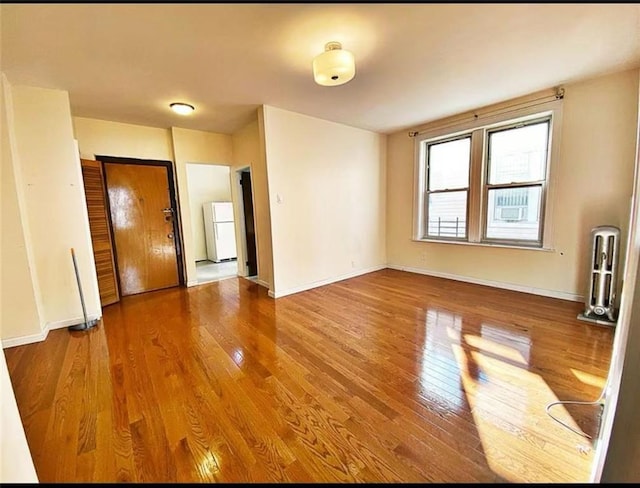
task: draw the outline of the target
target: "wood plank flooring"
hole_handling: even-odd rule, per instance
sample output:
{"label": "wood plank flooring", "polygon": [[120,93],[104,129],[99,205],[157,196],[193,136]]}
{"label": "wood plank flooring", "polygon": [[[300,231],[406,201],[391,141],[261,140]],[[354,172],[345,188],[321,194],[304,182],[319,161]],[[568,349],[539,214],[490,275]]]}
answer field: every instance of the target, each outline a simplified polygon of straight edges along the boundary
{"label": "wood plank flooring", "polygon": [[[123,298],[120,303],[107,306],[100,326],[84,332],[52,331],[45,342],[6,349],[5,353],[31,452],[40,482],[587,482],[593,457],[592,441],[563,427],[545,413],[545,405],[556,400],[592,401],[599,398],[610,362],[613,329],[576,320],[581,304],[386,269],[276,300],[269,298],[264,287],[238,277],[190,288],[174,288]],[[558,405],[551,412],[570,425],[594,436],[599,426],[599,405]]]}

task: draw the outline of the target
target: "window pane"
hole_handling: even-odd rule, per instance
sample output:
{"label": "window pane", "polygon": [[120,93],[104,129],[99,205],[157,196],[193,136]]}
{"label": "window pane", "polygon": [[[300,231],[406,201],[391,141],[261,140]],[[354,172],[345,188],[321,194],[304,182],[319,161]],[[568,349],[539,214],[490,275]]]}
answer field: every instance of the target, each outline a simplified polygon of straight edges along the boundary
{"label": "window pane", "polygon": [[545,179],[545,170],[547,158],[547,148],[549,121],[527,126],[489,133],[489,184],[501,184],[517,182],[538,181]]}
{"label": "window pane", "polygon": [[428,182],[428,191],[438,190],[467,188],[469,183],[470,137],[441,143],[430,144],[428,148],[429,167]]}
{"label": "window pane", "polygon": [[499,189],[490,189],[488,196],[487,230],[486,237],[490,239],[525,240],[537,241],[539,237],[541,190],[540,185],[531,187]]}
{"label": "window pane", "polygon": [[456,191],[454,192],[433,193],[429,195],[428,208],[428,212],[429,220],[427,228],[429,237],[465,238],[466,232],[467,191]]}

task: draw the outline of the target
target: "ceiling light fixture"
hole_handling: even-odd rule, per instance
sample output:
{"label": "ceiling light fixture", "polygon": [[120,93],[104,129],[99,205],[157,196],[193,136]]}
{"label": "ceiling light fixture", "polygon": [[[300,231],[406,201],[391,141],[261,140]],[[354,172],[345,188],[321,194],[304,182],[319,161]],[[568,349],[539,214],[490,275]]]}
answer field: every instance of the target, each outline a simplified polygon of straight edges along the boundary
{"label": "ceiling light fixture", "polygon": [[180,102],[175,102],[170,104],[171,109],[175,112],[181,115],[188,115],[192,113],[195,109],[192,105]]}
{"label": "ceiling light fixture", "polygon": [[325,46],[325,51],[313,59],[313,72],[315,82],[323,86],[335,86],[344,84],[351,80],[355,75],[355,64],[354,55],[349,51],[343,50],[340,42],[328,42]]}

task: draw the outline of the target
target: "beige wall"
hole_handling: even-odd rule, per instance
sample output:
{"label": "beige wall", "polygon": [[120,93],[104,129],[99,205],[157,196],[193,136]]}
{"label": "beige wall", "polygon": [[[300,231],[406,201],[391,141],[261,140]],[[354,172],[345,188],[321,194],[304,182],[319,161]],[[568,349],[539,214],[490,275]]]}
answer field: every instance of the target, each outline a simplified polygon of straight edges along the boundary
{"label": "beige wall", "polygon": [[[35,270],[29,264],[30,254],[26,242],[17,190],[18,186],[14,169],[17,159],[13,129],[8,128],[13,126],[11,86],[3,78],[0,92],[1,142],[2,159],[1,174],[1,203],[2,233],[0,239],[1,250],[0,261],[2,268],[0,283],[2,288],[0,308],[0,338],[7,339],[24,336],[39,336],[42,332],[44,322],[40,317],[36,290],[32,274]],[[5,104],[5,91],[9,102]]]}
{"label": "beige wall", "polygon": [[79,117],[73,117],[75,136],[78,141],[81,157],[85,159],[95,159],[95,155],[149,159],[173,161],[173,152],[171,134],[169,130],[165,129]]}
{"label": "beige wall", "polygon": [[194,254],[196,261],[207,259],[207,253],[204,227],[203,204],[212,201],[231,201],[230,176],[230,168],[226,166],[195,164],[186,164],[187,185],[189,194],[189,201],[192,223]]}
{"label": "beige wall", "polygon": [[274,282],[273,294],[277,297],[382,267],[385,263],[385,136],[368,131],[264,105],[264,126],[272,231]]}
{"label": "beige wall", "polygon": [[[256,240],[258,267],[258,281],[264,286],[272,290],[272,268],[273,264],[271,240],[271,228],[268,186],[263,133],[261,129],[263,113],[261,108],[257,114],[256,119],[232,135],[234,165],[232,179],[232,191],[235,195],[234,199],[236,215],[242,216],[240,209],[242,198],[237,180],[238,179],[237,170],[249,166],[251,170],[253,201],[254,205],[254,223],[256,234]],[[242,245],[245,239],[241,231],[242,226],[236,226],[236,233],[238,245],[238,258],[240,270],[246,251]]]}
{"label": "beige wall", "polygon": [[[17,203],[13,173],[7,175],[6,168],[12,169],[13,159],[10,148],[8,121],[4,93],[6,88],[10,95],[10,87],[5,85],[4,74],[0,78],[0,155],[0,200],[2,204],[2,212],[0,216],[0,274],[3,278],[0,282],[0,308],[3,312],[0,316],[0,338],[5,333],[4,320],[7,319],[11,328],[23,321],[31,325],[33,332],[39,331],[39,320],[33,302],[30,308],[33,313],[32,317],[20,316],[20,306],[12,307],[14,297],[22,295],[28,296],[34,292],[14,292],[14,288],[25,290],[25,283],[21,281],[17,284],[8,279],[6,274],[9,268],[14,267],[11,259],[18,256],[22,259],[14,265],[28,275],[28,270],[24,269],[26,265],[26,255],[17,253],[14,249],[24,245],[22,229],[19,223]],[[0,351],[0,483],[37,483],[38,481],[22,424],[3,351]],[[19,315],[12,317],[6,313],[10,307]],[[11,191],[10,200],[6,199],[7,188]],[[12,202],[8,210],[8,202]]]}
{"label": "beige wall", "polygon": [[0,350],[0,483],[38,483],[38,479],[26,438],[9,375],[4,353]]}
{"label": "beige wall", "polygon": [[96,155],[172,161],[174,165],[174,174],[179,210],[179,219],[182,235],[182,246],[184,257],[184,268],[187,284],[197,284],[195,263],[196,257],[194,246],[186,168],[187,163],[232,165],[230,135],[177,128],[165,129],[79,117],[74,117],[75,134],[79,144],[81,156],[88,159],[94,159]]}
{"label": "beige wall", "polygon": [[[581,300],[586,288],[591,228],[600,225],[615,225],[622,229],[621,243],[625,243],[632,190],[637,106],[638,70],[633,70],[566,86],[563,110],[563,124],[560,145],[560,159],[553,169],[556,183],[553,205],[553,251],[526,250],[418,242],[412,241],[414,150],[414,140],[404,131],[390,135],[388,141],[387,213],[387,262],[391,266],[474,281],[485,282],[563,298]],[[623,245],[620,256],[625,256]]]}
{"label": "beige wall", "polygon": [[22,194],[24,205],[20,206],[23,228],[28,229],[24,240],[33,255],[30,264],[35,271],[35,288],[41,304],[41,317],[47,329],[84,322],[70,249],[75,249],[88,315],[93,318],[101,316],[101,310],[78,151],[74,140],[68,93],[64,91],[21,86],[12,86],[13,121],[19,177],[16,188],[19,202]]}
{"label": "beige wall", "polygon": [[232,144],[230,135],[172,127],[170,130],[173,145],[178,197],[180,210],[186,278],[188,285],[197,284],[197,279],[195,262],[196,258],[193,237],[193,231],[192,218],[189,203],[189,189],[187,184],[186,163],[213,164],[232,166]]}
{"label": "beige wall", "polygon": [[620,311],[616,327],[602,419],[596,444],[591,481],[607,483],[631,483],[640,481],[640,424],[637,420],[640,391],[638,387],[638,373],[640,366],[640,290],[638,282],[640,262],[640,121],[637,126],[634,192],[630,221],[631,225],[624,280],[625,285],[622,289]]}

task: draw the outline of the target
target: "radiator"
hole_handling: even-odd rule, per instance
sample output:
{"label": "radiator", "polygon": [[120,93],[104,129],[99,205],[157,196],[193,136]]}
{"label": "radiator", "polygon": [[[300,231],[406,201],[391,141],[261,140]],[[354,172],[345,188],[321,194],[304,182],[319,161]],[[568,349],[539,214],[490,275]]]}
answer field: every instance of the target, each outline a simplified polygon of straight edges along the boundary
{"label": "radiator", "polygon": [[580,319],[600,322],[611,325],[617,321],[616,296],[616,286],[618,279],[618,263],[620,231],[616,226],[600,226],[593,229],[591,233],[592,244],[590,268],[590,277],[588,291],[585,297],[585,311],[577,316]]}

